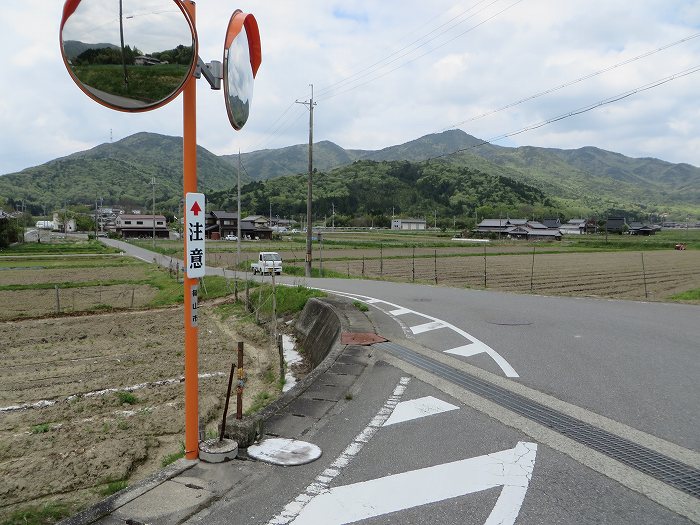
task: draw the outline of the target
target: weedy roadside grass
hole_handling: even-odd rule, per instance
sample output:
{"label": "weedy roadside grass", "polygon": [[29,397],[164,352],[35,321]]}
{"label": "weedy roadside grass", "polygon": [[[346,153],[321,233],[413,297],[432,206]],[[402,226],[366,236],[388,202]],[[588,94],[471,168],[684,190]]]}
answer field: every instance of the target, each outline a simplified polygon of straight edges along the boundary
{"label": "weedy roadside grass", "polygon": [[185,456],[185,447],[184,442],[180,442],[180,446],[179,451],[169,454],[163,457],[160,465],[164,468]]}
{"label": "weedy roadside grass", "polygon": [[672,296],[668,299],[675,301],[683,301],[700,302],[700,289],[695,289],[693,290],[689,290]]}
{"label": "weedy roadside grass", "polygon": [[107,483],[104,487],[99,490],[100,495],[106,497],[116,493],[128,487],[128,482],[125,480],[117,480],[115,481],[111,481]]}
{"label": "weedy roadside grass", "polygon": [[369,308],[366,304],[359,301],[353,301],[353,305],[361,311],[363,312],[367,312],[369,309]]}
{"label": "weedy roadside grass", "polygon": [[11,514],[9,518],[1,523],[0,525],[41,525],[54,523],[75,513],[69,506],[61,503],[51,502],[40,506],[34,506],[19,510]]}

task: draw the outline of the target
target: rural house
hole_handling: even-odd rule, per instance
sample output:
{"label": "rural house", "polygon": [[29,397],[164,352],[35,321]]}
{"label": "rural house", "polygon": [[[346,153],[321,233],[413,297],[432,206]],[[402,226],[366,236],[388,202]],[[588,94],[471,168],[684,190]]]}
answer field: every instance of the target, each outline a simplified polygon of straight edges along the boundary
{"label": "rural house", "polygon": [[561,240],[561,234],[558,229],[551,229],[537,221],[529,221],[525,219],[483,219],[474,231],[477,236],[497,235],[501,237],[532,240]]}
{"label": "rural house", "polygon": [[608,217],[607,219],[605,228],[607,232],[612,233],[616,233],[621,234],[628,230],[628,226],[624,217]]}
{"label": "rural house", "polygon": [[211,211],[205,216],[206,226],[205,224],[206,236],[209,239],[221,239],[228,235],[237,235],[238,220],[238,216],[237,212],[230,212],[219,210]]}
{"label": "rural house", "polygon": [[124,238],[145,238],[152,237],[154,232],[154,220],[155,222],[155,237],[169,239],[169,231],[167,227],[166,218],[162,215],[130,214],[120,214],[115,220],[115,229],[117,234]]}

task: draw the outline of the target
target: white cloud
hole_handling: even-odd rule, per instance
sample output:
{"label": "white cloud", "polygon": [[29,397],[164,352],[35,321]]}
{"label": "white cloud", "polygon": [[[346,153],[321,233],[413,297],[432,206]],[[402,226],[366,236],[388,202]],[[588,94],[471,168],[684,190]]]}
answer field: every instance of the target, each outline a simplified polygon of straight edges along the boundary
{"label": "white cloud", "polygon": [[[309,84],[313,82],[319,104],[315,112],[315,140],[331,140],[347,148],[378,149],[422,136],[612,65],[700,31],[699,3],[687,0],[653,0],[632,4],[618,0],[526,0],[472,30],[468,29],[513,4],[512,0],[463,5],[452,0],[379,2],[368,0],[301,1],[269,0],[265,2],[244,1],[237,6],[256,15],[262,37],[263,61],[257,78],[251,116],[243,132],[232,131],[224,110],[222,92],[212,92],[204,80],[198,82],[198,138],[201,145],[219,154],[304,143],[308,136],[308,111],[293,101],[309,99]],[[0,44],[10,51],[10,67],[3,69],[0,103],[0,173],[12,172],[108,141],[111,129],[114,141],[141,130],[179,136],[182,132],[182,106],[179,97],[168,106],[149,113],[133,115],[111,111],[92,102],[72,83],[59,57],[58,32],[62,1],[27,0],[6,5],[0,23]],[[700,165],[698,110],[698,73],[599,109],[510,139],[512,144],[570,148],[592,145],[634,156],[650,156]],[[629,90],[699,63],[700,37],[590,79],[463,125],[464,130],[481,138],[494,137]],[[221,60],[223,37],[233,6],[222,0],[210,0],[196,4],[201,57],[206,61]],[[347,77],[359,72],[356,82],[343,82]]]}

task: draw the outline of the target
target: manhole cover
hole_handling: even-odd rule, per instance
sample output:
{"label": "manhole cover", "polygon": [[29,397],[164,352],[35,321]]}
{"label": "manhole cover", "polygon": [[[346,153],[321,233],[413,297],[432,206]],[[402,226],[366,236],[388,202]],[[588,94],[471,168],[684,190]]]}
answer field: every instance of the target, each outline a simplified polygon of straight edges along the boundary
{"label": "manhole cover", "polygon": [[248,447],[247,451],[249,456],[268,463],[285,466],[290,466],[306,464],[316,460],[321,456],[321,450],[317,445],[302,441],[284,438],[269,438],[261,441],[260,444]]}
{"label": "manhole cover", "polygon": [[527,320],[519,319],[502,319],[498,320],[486,320],[487,323],[495,325],[504,326],[528,326],[533,324],[533,322]]}
{"label": "manhole cover", "polygon": [[377,334],[373,333],[357,333],[345,332],[341,334],[341,344],[348,345],[371,345],[376,343],[385,342],[387,341],[387,339]]}

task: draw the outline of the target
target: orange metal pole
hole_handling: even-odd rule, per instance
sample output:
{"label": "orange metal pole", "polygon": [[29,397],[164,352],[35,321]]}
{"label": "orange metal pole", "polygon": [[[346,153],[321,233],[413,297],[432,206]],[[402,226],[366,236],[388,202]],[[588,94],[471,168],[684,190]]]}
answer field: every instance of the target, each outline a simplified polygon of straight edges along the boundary
{"label": "orange metal pole", "polygon": [[[193,460],[198,458],[199,423],[198,418],[198,326],[193,326],[192,293],[198,284],[198,279],[188,277],[185,273],[184,282],[184,315],[185,337],[185,362],[184,366],[185,388],[185,458]],[[183,198],[188,193],[197,191],[196,122],[196,78],[191,76],[183,91]],[[195,3],[187,0],[184,4],[194,26],[195,22]],[[185,248],[184,259],[187,265],[188,257],[187,250]],[[187,235],[187,225],[185,225],[185,235]]]}

